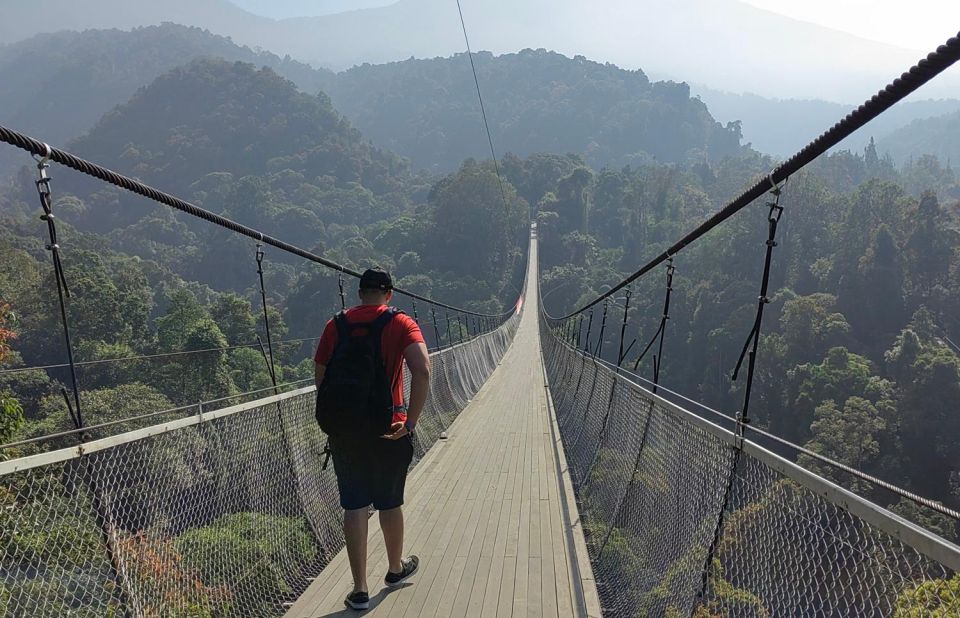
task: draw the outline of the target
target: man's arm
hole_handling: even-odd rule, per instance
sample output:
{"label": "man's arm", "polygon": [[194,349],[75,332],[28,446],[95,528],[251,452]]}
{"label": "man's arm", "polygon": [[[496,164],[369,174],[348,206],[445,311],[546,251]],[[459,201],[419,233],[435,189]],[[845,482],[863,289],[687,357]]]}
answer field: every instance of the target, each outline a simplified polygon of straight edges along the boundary
{"label": "man's arm", "polygon": [[426,345],[422,343],[414,343],[404,349],[403,355],[411,374],[411,386],[410,399],[407,412],[408,422],[412,425],[416,424],[423,410],[429,391],[430,369],[430,358]]}
{"label": "man's arm", "polygon": [[326,366],[315,362],[315,384],[318,390],[324,378]]}

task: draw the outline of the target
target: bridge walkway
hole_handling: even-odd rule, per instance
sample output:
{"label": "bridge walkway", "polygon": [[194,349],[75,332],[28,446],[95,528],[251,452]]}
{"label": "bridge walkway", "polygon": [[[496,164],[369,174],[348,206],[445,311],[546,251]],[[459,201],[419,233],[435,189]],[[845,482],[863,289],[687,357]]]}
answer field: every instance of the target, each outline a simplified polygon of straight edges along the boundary
{"label": "bridge walkway", "polygon": [[[458,616],[599,616],[599,606],[574,502],[558,432],[544,379],[537,322],[537,275],[530,270],[525,309],[515,340],[500,366],[450,428],[448,440],[437,443],[408,477],[405,511],[406,529],[405,553],[415,553],[421,558],[421,570],[402,587],[389,590],[382,585],[387,568],[385,550],[377,518],[371,517],[368,568],[372,608],[363,614],[397,617]],[[352,585],[345,549],[338,554],[286,614],[295,618],[358,614],[345,609],[342,601]],[[531,269],[535,268],[536,256],[531,254]]]}

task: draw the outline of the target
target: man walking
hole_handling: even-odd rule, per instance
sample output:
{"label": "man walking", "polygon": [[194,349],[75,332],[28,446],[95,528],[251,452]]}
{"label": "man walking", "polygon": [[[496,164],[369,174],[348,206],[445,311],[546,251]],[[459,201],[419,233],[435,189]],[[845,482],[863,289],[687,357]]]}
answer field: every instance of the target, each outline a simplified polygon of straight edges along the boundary
{"label": "man walking", "polygon": [[[429,388],[430,360],[421,330],[413,319],[388,305],[394,293],[390,274],[377,268],[364,271],[359,284],[360,304],[338,314],[326,324],[315,355],[315,375],[317,387],[317,418],[323,430],[328,433],[341,504],[345,511],[343,527],[354,586],[344,602],[350,609],[368,609],[367,563],[368,509],[371,504],[378,510],[389,564],[384,582],[388,586],[397,586],[416,572],[420,561],[413,555],[402,559],[404,528],[402,508],[406,477],[413,454],[412,433],[425,403]],[[404,405],[403,372],[404,360],[412,376],[409,406]]]}

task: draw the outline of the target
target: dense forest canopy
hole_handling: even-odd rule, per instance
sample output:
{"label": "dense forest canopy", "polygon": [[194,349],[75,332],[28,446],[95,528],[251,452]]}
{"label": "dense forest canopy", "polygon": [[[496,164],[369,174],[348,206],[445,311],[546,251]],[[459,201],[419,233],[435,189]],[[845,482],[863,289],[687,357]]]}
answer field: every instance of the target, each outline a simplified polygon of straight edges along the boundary
{"label": "dense forest canopy", "polygon": [[[467,157],[489,157],[467,56],[408,61],[379,66],[363,65],[339,74],[313,68],[290,59],[236,45],[230,40],[200,29],[168,24],[129,31],[111,30],[46,34],[0,49],[0,78],[10,86],[0,93],[0,109],[7,109],[3,120],[24,131],[59,145],[90,131],[102,116],[168,71],[198,58],[216,58],[269,67],[311,96],[323,90],[339,110],[348,110],[350,121],[377,144],[411,160],[413,166],[450,173]],[[642,71],[632,71],[539,49],[495,57],[485,52],[474,57],[485,90],[492,133],[499,150],[525,156],[535,152],[582,153],[592,165],[616,165],[653,159],[670,162],[735,155],[739,147],[739,124],[718,125],[701,102],[691,98],[685,83],[651,82]],[[0,178],[16,163],[11,152],[0,152]],[[48,69],[42,72],[27,70],[38,62]]]}
{"label": "dense forest canopy", "polygon": [[[686,83],[651,82],[642,71],[627,71],[610,64],[595,63],[581,56],[570,58],[550,51],[529,49],[496,57],[489,53],[475,53],[474,60],[483,89],[493,137],[499,150],[523,156],[538,152],[579,153],[593,166],[618,166],[656,161],[666,162],[713,161],[738,154],[740,147],[739,123],[717,124],[701,101],[691,98]],[[467,157],[489,156],[484,150],[484,133],[467,55],[461,54],[452,57],[374,65],[365,64],[338,74],[327,89],[338,109],[348,110],[352,121],[376,142],[410,157],[415,166],[444,170]]]}

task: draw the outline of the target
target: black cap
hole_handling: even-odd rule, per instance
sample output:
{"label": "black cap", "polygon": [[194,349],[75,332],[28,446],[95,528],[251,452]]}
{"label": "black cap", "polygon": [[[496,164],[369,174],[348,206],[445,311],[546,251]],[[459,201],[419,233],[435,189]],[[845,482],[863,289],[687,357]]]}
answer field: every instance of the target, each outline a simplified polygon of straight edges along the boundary
{"label": "black cap", "polygon": [[362,274],[359,285],[360,289],[376,290],[385,291],[393,290],[392,279],[389,273],[378,267],[374,268],[368,269]]}

